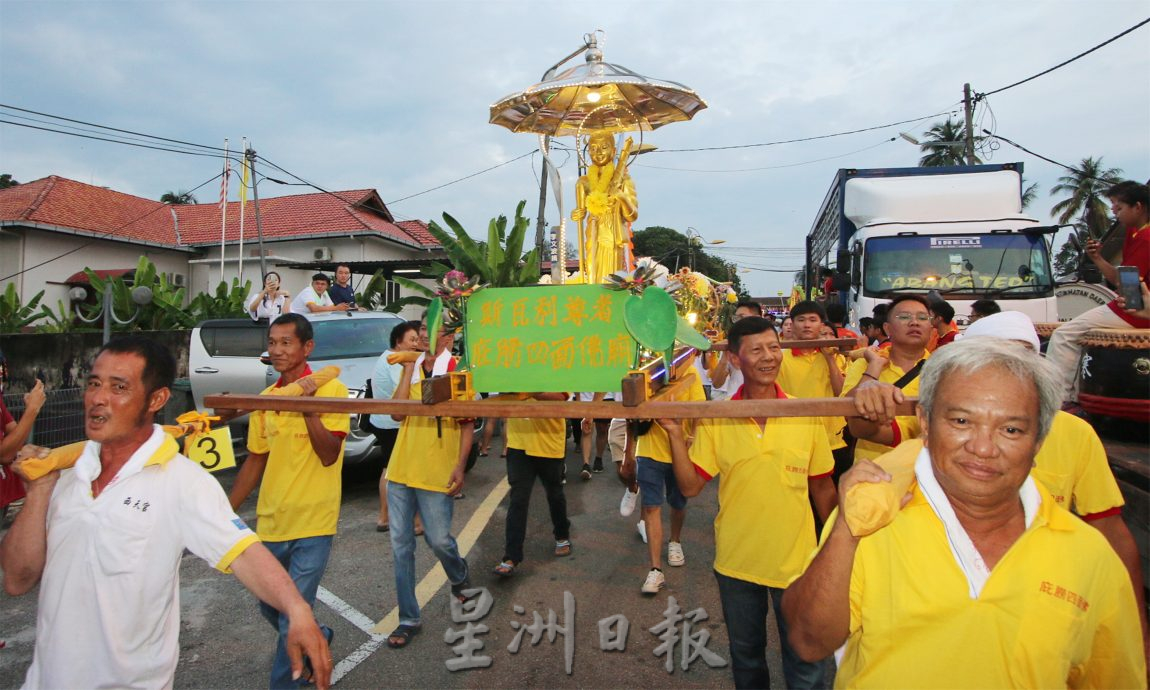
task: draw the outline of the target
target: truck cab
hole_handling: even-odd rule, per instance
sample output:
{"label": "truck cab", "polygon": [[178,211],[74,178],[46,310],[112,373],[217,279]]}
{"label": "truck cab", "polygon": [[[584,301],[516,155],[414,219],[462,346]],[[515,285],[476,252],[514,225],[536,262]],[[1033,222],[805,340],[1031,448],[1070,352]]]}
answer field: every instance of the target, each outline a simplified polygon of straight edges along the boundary
{"label": "truck cab", "polygon": [[959,324],[965,326],[973,300],[985,299],[998,300],[1004,309],[1022,311],[1036,322],[1058,321],[1048,238],[1057,228],[1044,227],[1021,211],[1021,163],[943,168],[907,168],[839,171],[808,239],[808,267],[828,262],[833,247],[837,252],[839,294],[848,308],[851,323],[871,314],[875,305],[903,292],[936,293],[953,304]]}

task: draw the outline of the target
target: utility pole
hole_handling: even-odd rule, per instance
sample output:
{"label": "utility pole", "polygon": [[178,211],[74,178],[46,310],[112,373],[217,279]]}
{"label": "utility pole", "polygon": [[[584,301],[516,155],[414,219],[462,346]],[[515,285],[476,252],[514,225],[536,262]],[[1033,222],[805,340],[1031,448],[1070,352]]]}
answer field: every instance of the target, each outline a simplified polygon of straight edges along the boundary
{"label": "utility pole", "polygon": [[264,249],[262,231],[262,225],[258,193],[258,181],[255,169],[256,152],[249,147],[245,151],[245,157],[251,170],[251,177],[257,229],[257,235],[259,251],[260,271],[260,276],[257,284],[262,284],[264,277],[267,273],[266,262],[266,254]]}
{"label": "utility pole", "polygon": [[[547,156],[543,156],[542,160],[536,236],[536,242],[540,263],[550,257],[550,253],[545,252],[545,215],[548,169],[549,163]],[[549,147],[550,136],[545,135],[542,140],[542,148],[546,151]]]}
{"label": "utility pole", "polygon": [[966,161],[968,165],[974,165],[975,161],[973,131],[973,106],[971,90],[969,83],[964,83],[964,97],[965,125],[965,145]]}

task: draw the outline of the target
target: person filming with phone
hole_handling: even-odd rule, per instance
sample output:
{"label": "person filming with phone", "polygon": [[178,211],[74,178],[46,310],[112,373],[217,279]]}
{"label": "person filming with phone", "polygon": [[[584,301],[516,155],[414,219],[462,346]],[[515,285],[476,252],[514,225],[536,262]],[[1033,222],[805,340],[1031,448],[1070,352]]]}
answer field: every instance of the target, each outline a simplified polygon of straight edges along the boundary
{"label": "person filming with phone", "polygon": [[1118,286],[1123,298],[1124,308],[1115,300],[1086,312],[1055,330],[1048,345],[1047,356],[1058,368],[1063,377],[1065,410],[1076,413],[1082,411],[1077,402],[1079,367],[1082,340],[1088,331],[1095,328],[1134,329],[1150,329],[1150,319],[1139,317],[1135,312],[1144,307],[1140,285],[1150,285],[1150,197],[1147,185],[1132,181],[1125,181],[1112,186],[1106,193],[1117,221],[1126,230],[1120,267],[1101,257],[1101,243],[1093,238],[1086,243],[1085,252],[1111,284]]}

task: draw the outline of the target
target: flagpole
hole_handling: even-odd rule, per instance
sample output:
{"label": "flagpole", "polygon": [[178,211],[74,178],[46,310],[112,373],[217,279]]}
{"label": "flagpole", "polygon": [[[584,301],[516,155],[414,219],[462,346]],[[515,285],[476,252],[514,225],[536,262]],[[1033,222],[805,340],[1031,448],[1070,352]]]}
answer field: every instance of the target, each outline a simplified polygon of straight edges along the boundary
{"label": "flagpole", "polygon": [[[242,171],[240,193],[240,213],[239,246],[238,280],[242,283],[243,259],[243,248],[248,176],[248,166],[246,157],[242,164]],[[247,137],[243,137],[242,140],[243,149],[246,151],[248,147]],[[263,275],[260,278],[257,284],[262,284]]]}
{"label": "flagpole", "polygon": [[220,258],[220,273],[221,281],[226,281],[225,274],[225,250],[228,184],[230,175],[229,144],[229,140],[225,137],[224,156],[224,165],[223,178],[221,182],[220,207],[221,209],[221,235]]}

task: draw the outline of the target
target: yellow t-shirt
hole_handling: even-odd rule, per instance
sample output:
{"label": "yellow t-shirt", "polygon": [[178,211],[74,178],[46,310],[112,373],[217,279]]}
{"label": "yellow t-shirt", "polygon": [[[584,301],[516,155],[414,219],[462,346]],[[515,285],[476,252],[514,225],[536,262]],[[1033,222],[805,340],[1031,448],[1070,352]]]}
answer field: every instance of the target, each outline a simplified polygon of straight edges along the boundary
{"label": "yellow t-shirt", "polygon": [[[861,439],[856,442],[853,460],[866,459],[872,460],[893,449],[893,447]],[[849,392],[859,385],[868,364],[865,359],[859,359],[852,363],[846,370],[842,392],[844,398]],[[917,418],[913,415],[896,417],[895,423],[901,434],[900,441],[910,438],[917,438],[920,434]],[[878,380],[894,385],[906,372],[887,360]],[[919,376],[901,388],[907,397],[918,397]],[[925,350],[921,358],[926,359],[931,355]]]}
{"label": "yellow t-shirt", "polygon": [[[443,493],[447,493],[451,474],[459,461],[461,447],[461,422],[455,418],[441,417],[439,426],[435,417],[419,416],[406,416],[402,421],[387,470],[388,481],[418,489]],[[416,400],[422,399],[421,382],[414,382],[411,387],[410,398]],[[472,424],[470,419],[462,423]]]}
{"label": "yellow t-shirt", "polygon": [[[264,541],[283,541],[335,534],[341,501],[341,474],[344,451],[342,445],[335,463],[325,467],[313,449],[302,413],[269,411],[254,411],[250,417],[247,448],[252,453],[268,453],[268,459],[260,487],[257,505],[257,533]],[[324,429],[346,435],[350,427],[350,416],[346,413],[328,413],[320,416]],[[317,389],[315,396],[346,399],[349,391],[341,381],[334,379]],[[278,387],[278,382],[264,391]]]}
{"label": "yellow t-shirt", "polygon": [[[766,586],[784,587],[801,572],[803,565],[816,546],[814,516],[809,500],[809,479],[831,474],[834,464],[822,420],[801,417],[785,418],[768,418],[763,430],[750,418],[700,419],[689,455],[698,472],[708,480],[719,475],[719,511],[715,521],[716,556],[713,569],[724,575]],[[779,390],[780,399],[787,396]]]}
{"label": "yellow t-shirt", "polygon": [[[671,464],[671,454],[669,440],[663,428],[656,422],[651,424],[649,430],[637,439],[636,456],[646,457],[661,463]],[[696,371],[692,370],[683,375],[691,379],[684,389],[680,389],[670,400],[695,402],[706,400],[706,395]],[[692,420],[683,420],[683,434],[690,436],[692,427]]]}
{"label": "yellow t-shirt", "polygon": [[545,458],[565,458],[566,426],[566,419],[526,418],[510,418],[507,422],[506,429],[507,439],[506,444],[507,448],[523,450],[529,456]]}
{"label": "yellow t-shirt", "polygon": [[943,525],[915,485],[913,498],[891,524],[860,540],[851,573],[849,637],[834,687],[914,688],[935,687],[977,688],[1146,687],[1145,662],[1134,595],[1127,570],[1103,536],[1055,504],[1040,483],[1041,504],[1033,523],[992,570],[978,599],[970,599],[968,584],[949,547]]}
{"label": "yellow t-shirt", "polygon": [[[777,379],[777,384],[792,398],[836,398],[832,387],[826,358],[819,352],[815,351],[805,354],[793,349],[788,349],[783,352],[783,359]],[[826,427],[830,449],[835,450],[846,446],[843,436],[843,429],[846,425],[845,417],[821,417]],[[845,367],[845,358],[837,354],[833,360],[841,372]]]}
{"label": "yellow t-shirt", "polygon": [[1035,467],[1030,474],[1048,489],[1057,504],[1083,517],[1109,512],[1124,505],[1124,499],[1109,466],[1105,450],[1096,432],[1087,422],[1066,412],[1058,411],[1055,416],[1051,429],[1035,459]]}

